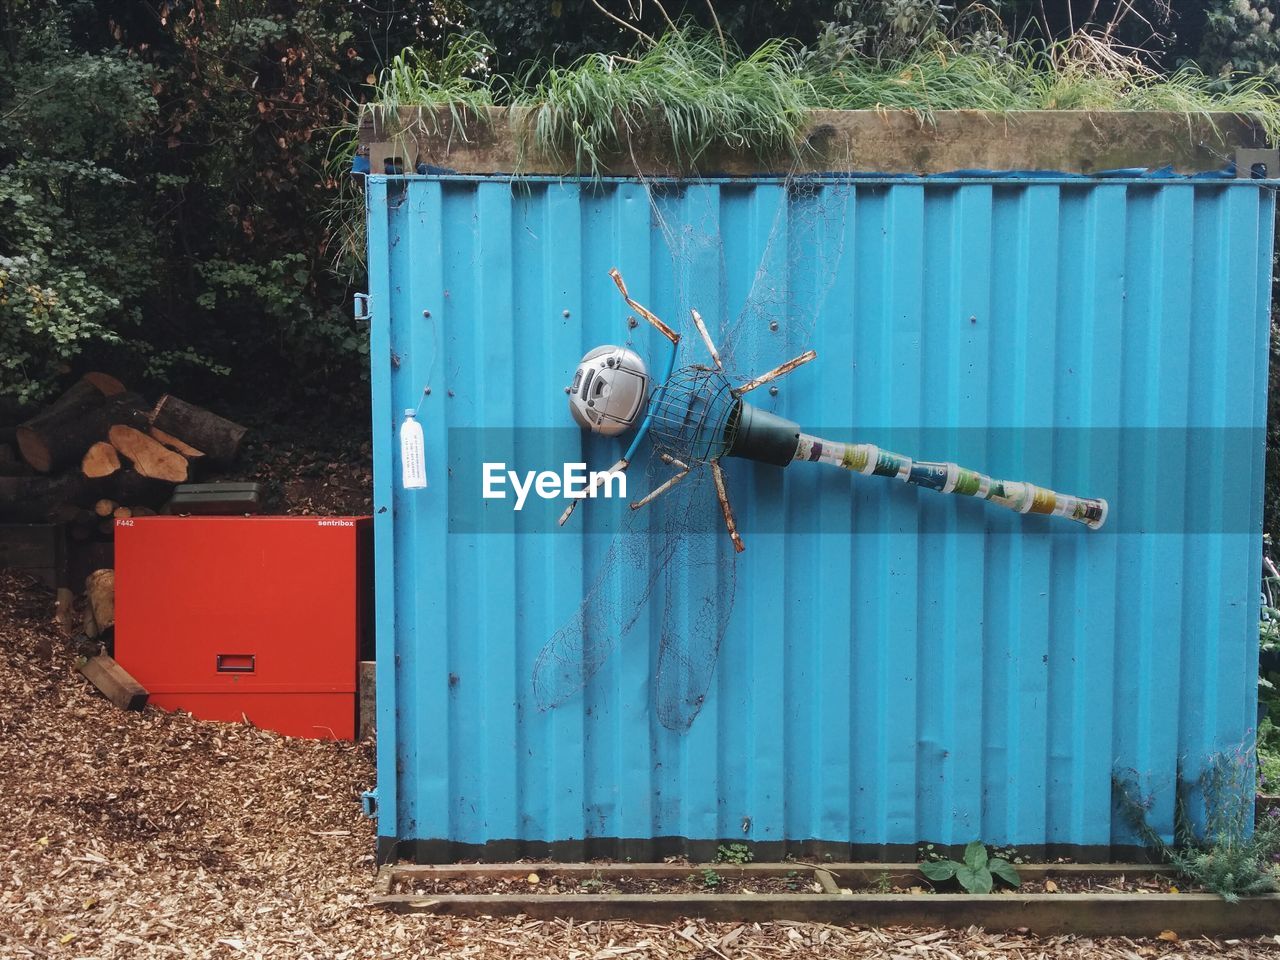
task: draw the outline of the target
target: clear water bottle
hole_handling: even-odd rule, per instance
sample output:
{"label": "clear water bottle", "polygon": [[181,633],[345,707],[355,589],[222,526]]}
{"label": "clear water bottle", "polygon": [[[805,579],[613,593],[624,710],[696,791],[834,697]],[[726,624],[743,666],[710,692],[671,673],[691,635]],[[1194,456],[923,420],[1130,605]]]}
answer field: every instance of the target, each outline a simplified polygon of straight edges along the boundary
{"label": "clear water bottle", "polygon": [[425,469],[425,454],[424,433],[413,408],[406,408],[405,417],[399,431],[402,466],[402,485],[404,489],[422,489],[428,487]]}

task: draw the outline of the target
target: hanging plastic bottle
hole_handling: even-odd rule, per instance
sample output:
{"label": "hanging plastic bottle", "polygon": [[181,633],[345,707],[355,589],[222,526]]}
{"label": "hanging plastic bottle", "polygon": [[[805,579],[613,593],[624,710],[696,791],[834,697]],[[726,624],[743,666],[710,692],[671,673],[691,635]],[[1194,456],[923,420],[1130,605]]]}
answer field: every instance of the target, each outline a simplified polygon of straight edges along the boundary
{"label": "hanging plastic bottle", "polygon": [[405,418],[400,428],[399,434],[402,464],[402,485],[404,489],[422,489],[428,487],[425,469],[424,433],[413,408],[406,408]]}

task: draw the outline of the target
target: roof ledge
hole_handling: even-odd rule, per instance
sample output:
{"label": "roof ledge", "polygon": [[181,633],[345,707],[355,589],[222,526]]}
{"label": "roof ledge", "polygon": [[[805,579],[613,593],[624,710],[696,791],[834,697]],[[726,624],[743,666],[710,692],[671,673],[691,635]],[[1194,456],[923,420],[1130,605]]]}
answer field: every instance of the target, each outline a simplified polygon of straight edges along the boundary
{"label": "roof ledge", "polygon": [[[604,159],[599,173],[614,176],[757,176],[771,174],[840,173],[936,175],[960,170],[1045,171],[1087,175],[1115,169],[1166,167],[1183,174],[1222,169],[1241,150],[1259,150],[1269,146],[1260,125],[1241,114],[1107,111],[938,111],[926,118],[909,111],[820,111],[811,113],[798,156],[761,157],[727,148],[711,148],[692,165],[673,157],[658,130],[637,130],[624,153]],[[423,163],[433,170],[472,175],[576,176],[590,173],[576,168],[575,158],[543,155],[533,148],[537,107],[493,107],[455,117],[448,108],[370,109],[360,125],[360,148],[368,153],[371,171],[383,172],[389,159],[408,171]]]}

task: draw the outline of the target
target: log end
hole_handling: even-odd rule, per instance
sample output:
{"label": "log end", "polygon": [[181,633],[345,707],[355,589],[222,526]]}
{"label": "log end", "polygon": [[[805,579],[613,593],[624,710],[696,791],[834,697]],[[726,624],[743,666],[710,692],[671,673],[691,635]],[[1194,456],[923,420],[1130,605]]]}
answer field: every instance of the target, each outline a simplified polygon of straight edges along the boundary
{"label": "log end", "polygon": [[32,468],[42,473],[49,473],[52,468],[52,455],[48,446],[33,429],[25,425],[20,425],[15,430],[15,437],[22,457]]}

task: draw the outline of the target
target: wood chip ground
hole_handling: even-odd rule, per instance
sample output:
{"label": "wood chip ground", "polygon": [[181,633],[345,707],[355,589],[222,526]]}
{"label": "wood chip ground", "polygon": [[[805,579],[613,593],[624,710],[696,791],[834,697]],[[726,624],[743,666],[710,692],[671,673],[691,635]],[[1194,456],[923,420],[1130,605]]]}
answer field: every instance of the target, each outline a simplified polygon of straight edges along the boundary
{"label": "wood chip ground", "polygon": [[154,710],[125,714],[100,697],[74,669],[74,659],[52,622],[52,595],[32,581],[0,573],[0,958],[348,958],[423,957],[515,960],[519,958],[735,960],[814,957],[961,958],[1242,958],[1280,955],[1280,939],[1239,941],[1042,938],[968,930],[877,929],[802,923],[714,924],[692,919],[669,925],[394,915],[365,906],[374,888],[373,827],[360,813],[359,794],[375,779],[370,747],[289,739],[241,725],[211,724]]}

